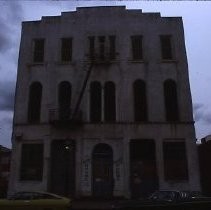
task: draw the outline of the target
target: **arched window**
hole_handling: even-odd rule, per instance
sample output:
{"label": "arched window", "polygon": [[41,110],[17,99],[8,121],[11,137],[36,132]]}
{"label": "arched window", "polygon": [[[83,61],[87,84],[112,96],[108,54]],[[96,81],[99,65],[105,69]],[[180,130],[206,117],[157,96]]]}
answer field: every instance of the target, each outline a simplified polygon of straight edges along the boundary
{"label": "arched window", "polygon": [[177,89],[177,87],[176,82],[170,79],[164,82],[164,95],[165,101],[166,119],[168,121],[175,121],[179,120],[178,109]]}
{"label": "arched window", "polygon": [[145,82],[141,80],[136,80],[133,85],[134,103],[134,117],[135,121],[147,121],[148,116],[147,115],[147,104],[146,87]]}
{"label": "arched window", "polygon": [[115,84],[112,82],[107,82],[105,83],[104,92],[104,120],[107,122],[115,122],[116,118],[116,103],[115,88]]}
{"label": "arched window", "polygon": [[90,86],[90,121],[93,122],[100,122],[101,120],[102,104],[101,99],[102,101],[102,94],[101,85],[100,83],[95,81],[96,82],[92,82]]}
{"label": "arched window", "polygon": [[28,122],[33,123],[39,122],[40,120],[41,107],[42,93],[42,86],[39,82],[35,82],[30,85],[29,95],[28,112]]}
{"label": "arched window", "polygon": [[59,109],[59,118],[62,120],[68,120],[70,116],[71,97],[71,84],[69,82],[65,81],[64,81],[59,84],[59,95],[58,99]]}

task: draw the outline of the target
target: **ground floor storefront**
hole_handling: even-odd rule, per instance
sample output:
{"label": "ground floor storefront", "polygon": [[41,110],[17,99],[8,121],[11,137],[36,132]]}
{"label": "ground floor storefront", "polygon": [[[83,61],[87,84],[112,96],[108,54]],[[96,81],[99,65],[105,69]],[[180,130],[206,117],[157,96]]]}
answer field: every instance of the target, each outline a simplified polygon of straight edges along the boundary
{"label": "ground floor storefront", "polygon": [[133,198],[146,197],[154,191],[160,189],[200,190],[196,148],[194,143],[190,137],[178,137],[159,136],[152,132],[147,135],[143,135],[140,131],[132,132],[128,132],[126,136],[121,132],[108,134],[108,132],[97,132],[91,136],[88,132],[82,135],[78,131],[74,134],[68,131],[62,132],[59,131],[40,136],[41,132],[32,137],[30,132],[26,133],[25,138],[14,141],[12,164],[12,175],[10,179],[10,192],[21,190],[30,190],[47,191],[62,195],[76,197],[88,197],[109,198],[116,197]]}

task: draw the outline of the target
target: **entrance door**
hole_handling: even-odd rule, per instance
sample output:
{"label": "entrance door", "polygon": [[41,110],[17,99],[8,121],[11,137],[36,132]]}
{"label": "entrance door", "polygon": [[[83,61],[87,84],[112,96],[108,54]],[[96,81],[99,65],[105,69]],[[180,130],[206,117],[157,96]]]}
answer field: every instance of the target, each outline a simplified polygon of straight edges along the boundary
{"label": "entrance door", "polygon": [[55,140],[52,142],[51,149],[51,162],[50,191],[57,194],[67,196],[74,196],[75,188],[75,141],[73,140]]}
{"label": "entrance door", "polygon": [[131,140],[130,145],[130,166],[131,188],[131,194],[133,198],[137,198],[146,197],[156,190],[158,189],[157,169],[156,168],[155,148],[155,144],[153,140],[147,139],[149,140],[138,139],[134,139],[136,140]]}
{"label": "entrance door", "polygon": [[112,197],[113,193],[113,153],[112,149],[109,145],[105,144],[100,144],[96,145],[93,151],[92,158],[92,163],[93,183],[93,196],[98,197],[104,198],[108,198]]}

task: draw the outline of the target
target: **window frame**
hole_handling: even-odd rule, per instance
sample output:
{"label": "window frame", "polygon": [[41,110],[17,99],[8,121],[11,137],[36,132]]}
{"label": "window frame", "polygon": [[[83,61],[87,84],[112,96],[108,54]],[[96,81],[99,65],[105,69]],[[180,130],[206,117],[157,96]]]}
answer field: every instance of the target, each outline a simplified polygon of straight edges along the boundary
{"label": "window frame", "polygon": [[[30,143],[26,142],[28,143],[23,142],[21,146],[20,157],[20,168],[19,177],[20,181],[41,181],[43,180],[44,164],[44,145],[42,142]],[[27,147],[29,148],[30,146],[32,147],[34,146],[41,147],[36,150],[41,149],[39,152],[40,156],[41,154],[40,159],[38,159],[38,154],[34,152],[34,154],[33,153],[32,150],[35,150],[35,148],[30,148],[27,152]],[[36,172],[33,173],[35,174],[27,175],[27,170],[39,170]],[[33,154],[33,155],[35,156],[31,156],[31,160],[35,161],[32,163],[30,160],[29,156]],[[39,160],[40,162],[38,163],[39,162],[35,162]],[[25,155],[24,153],[25,151]],[[27,155],[27,159],[26,157]]]}
{"label": "window frame", "polygon": [[[37,64],[41,64],[45,62],[45,54],[46,42],[45,38],[34,38],[32,42],[33,42],[32,45],[32,59],[33,63]],[[43,45],[42,49],[37,50],[36,47],[36,43],[39,41],[43,41]],[[39,56],[43,58],[41,60],[39,57]],[[37,58],[38,55],[38,60]]]}
{"label": "window frame", "polygon": [[[131,52],[131,59],[134,61],[143,61],[144,57],[143,52],[143,35],[132,35],[130,36]],[[138,47],[137,42],[138,41],[140,45]]]}
{"label": "window frame", "polygon": [[[188,161],[187,148],[186,141],[182,139],[166,139],[162,142],[163,158],[163,163],[164,177],[165,181],[176,181],[174,182],[183,181],[187,181],[189,180]],[[175,150],[173,143],[174,144],[183,144],[184,148],[184,154],[181,153],[181,146],[177,148],[179,150]],[[171,147],[169,151],[168,150],[166,155],[165,153],[165,144],[171,144]],[[181,165],[182,161],[184,160],[183,164],[184,168],[181,168]],[[175,164],[179,162],[180,164]],[[183,155],[182,159],[181,156],[181,155]],[[177,156],[172,156],[175,155]],[[175,175],[176,173],[176,177]]]}
{"label": "window frame", "polygon": [[[162,34],[159,36],[160,46],[160,56],[163,61],[170,61],[174,60],[175,56],[173,42],[173,36],[170,34]],[[168,42],[169,46],[165,46],[164,47],[163,42],[165,38],[168,38],[169,44]],[[169,54],[168,56],[169,53],[170,51],[170,56]],[[169,52],[167,52],[165,51],[169,51]]]}
{"label": "window frame", "polygon": [[[63,63],[68,63],[72,62],[73,56],[73,38],[71,37],[62,37],[60,40],[60,61]],[[70,41],[70,45],[69,48],[67,48],[65,49],[64,45],[63,45],[65,41]],[[65,56],[69,58],[68,59],[64,59]],[[66,55],[68,54],[66,51],[70,52],[69,53],[69,54],[70,55]]]}

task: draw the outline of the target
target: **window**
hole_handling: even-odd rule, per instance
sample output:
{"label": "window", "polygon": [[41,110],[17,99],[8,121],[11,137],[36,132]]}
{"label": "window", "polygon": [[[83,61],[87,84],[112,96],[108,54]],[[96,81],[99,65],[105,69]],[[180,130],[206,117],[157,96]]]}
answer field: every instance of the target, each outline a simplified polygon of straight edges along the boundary
{"label": "window", "polygon": [[173,59],[172,50],[171,35],[164,35],[160,36],[161,45],[161,49],[162,59]]}
{"label": "window", "polygon": [[43,144],[23,144],[22,147],[21,157],[20,178],[22,180],[31,180],[40,181],[42,180],[43,172]]}
{"label": "window", "polygon": [[135,60],[139,60],[143,59],[142,44],[142,36],[138,35],[139,36],[131,36],[132,53],[132,59]]}
{"label": "window", "polygon": [[148,116],[147,115],[147,104],[146,87],[145,82],[141,80],[136,80],[133,85],[134,103],[134,118],[136,122],[141,121],[147,121]]}
{"label": "window", "polygon": [[59,104],[59,119],[62,120],[68,120],[70,117],[71,109],[70,111],[71,99],[71,86],[69,82],[64,81],[59,84],[59,98],[58,96],[59,102],[58,100]]}
{"label": "window", "polygon": [[101,84],[98,82],[92,82],[90,86],[90,121],[93,122],[100,122],[101,120],[102,104],[102,95]]}
{"label": "window", "polygon": [[72,38],[62,38],[61,41],[62,41],[61,46],[61,60],[64,62],[68,62],[72,60]]}
{"label": "window", "polygon": [[109,56],[111,60],[115,60],[116,56],[116,44],[115,46],[116,37],[114,36],[109,36],[109,41],[110,45],[109,52]]}
{"label": "window", "polygon": [[164,169],[165,179],[168,180],[188,180],[188,169],[187,165],[186,148],[185,142],[183,141],[174,142],[170,141],[164,141],[163,143],[163,147],[164,165]]}
{"label": "window", "polygon": [[40,120],[41,107],[42,91],[42,86],[39,82],[35,82],[31,84],[29,91],[29,95],[28,112],[28,122],[33,123],[39,122]]}
{"label": "window", "polygon": [[176,83],[172,80],[169,79],[164,82],[164,94],[165,102],[166,116],[166,120],[169,121],[178,121],[179,119],[178,107],[177,92],[177,87]]}
{"label": "window", "polygon": [[107,82],[105,83],[104,94],[104,120],[107,122],[114,122],[116,119],[116,105],[115,88],[115,84],[112,82]]}
{"label": "window", "polygon": [[90,36],[89,39],[89,59],[92,60],[95,58],[95,37],[94,36]]}
{"label": "window", "polygon": [[[101,61],[105,61],[106,59],[115,60],[116,58],[116,37],[113,35],[111,35],[107,37],[105,36],[98,36],[97,38],[93,36],[89,36],[88,38],[89,42],[89,53],[88,55],[90,60],[98,59]],[[94,41],[97,40],[96,42]]]}
{"label": "window", "polygon": [[35,39],[34,42],[34,48],[33,57],[33,61],[36,63],[42,63],[44,60],[44,39]]}
{"label": "window", "polygon": [[105,36],[100,36],[98,37],[99,45],[99,56],[100,60],[104,60],[105,58]]}

